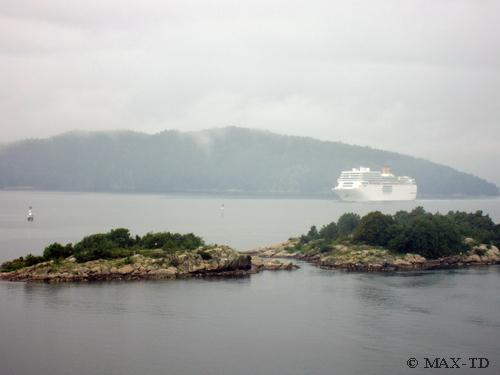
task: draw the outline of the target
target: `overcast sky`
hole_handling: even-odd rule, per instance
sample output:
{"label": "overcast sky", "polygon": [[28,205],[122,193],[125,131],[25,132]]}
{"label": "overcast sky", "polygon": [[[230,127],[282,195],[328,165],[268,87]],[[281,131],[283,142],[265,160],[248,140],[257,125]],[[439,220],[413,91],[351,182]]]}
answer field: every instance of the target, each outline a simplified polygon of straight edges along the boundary
{"label": "overcast sky", "polygon": [[303,135],[402,152],[440,162],[500,183],[500,1],[476,0],[381,1],[287,0],[216,1],[120,0],[0,0],[0,143],[31,137],[44,137],[75,129],[92,130],[129,129],[151,133],[167,129],[193,130],[232,125],[265,129],[284,134]]}

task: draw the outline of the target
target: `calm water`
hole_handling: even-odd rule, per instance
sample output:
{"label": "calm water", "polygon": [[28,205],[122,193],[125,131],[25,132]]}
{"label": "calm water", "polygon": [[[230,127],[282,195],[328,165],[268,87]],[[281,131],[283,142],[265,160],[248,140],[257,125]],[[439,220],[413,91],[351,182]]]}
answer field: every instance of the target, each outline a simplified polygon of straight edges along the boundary
{"label": "calm water", "polygon": [[[0,261],[23,255],[29,252],[40,253],[47,244],[56,241],[64,243],[77,241],[87,234],[105,231],[118,227],[127,227],[135,234],[143,234],[149,231],[164,231],[194,232],[205,238],[207,242],[228,244],[242,251],[282,241],[305,232],[314,224],[319,226],[335,220],[345,212],[355,212],[362,214],[375,210],[391,213],[401,210],[410,210],[420,205],[433,212],[438,211],[445,213],[451,210],[475,211],[480,210],[489,213],[495,222],[500,222],[500,199],[456,200],[425,200],[410,202],[349,203],[330,200],[292,199],[246,199],[226,197],[174,196],[109,194],[33,192],[0,192]],[[27,223],[26,216],[28,206],[33,206],[35,222]],[[223,215],[220,208],[222,203],[225,207]]]}
{"label": "calm water", "polygon": [[[499,374],[500,295],[500,267],[388,275],[352,274],[320,270],[302,263],[302,269],[292,272],[267,272],[244,279],[218,280],[175,280],[171,281],[49,285],[0,282],[0,374],[311,374],[464,373]],[[89,233],[124,226],[139,234],[152,230],[191,231],[201,234],[208,242],[229,243],[240,250],[280,241],[303,232],[311,225],[327,223],[347,211],[362,213],[376,209],[389,213],[422,205],[430,211],[467,210],[481,209],[500,222],[500,200],[419,201],[394,204],[352,204],[321,200],[205,198],[199,197],[23,192],[0,192],[0,261],[31,251],[38,254],[47,243],[74,241]],[[490,359],[490,368],[481,370],[449,370],[407,369],[406,362],[410,356],[422,361],[424,356],[455,357],[481,356]],[[29,204],[34,208],[35,222],[29,225],[24,217]],[[224,216],[220,211],[221,202],[225,204]]]}

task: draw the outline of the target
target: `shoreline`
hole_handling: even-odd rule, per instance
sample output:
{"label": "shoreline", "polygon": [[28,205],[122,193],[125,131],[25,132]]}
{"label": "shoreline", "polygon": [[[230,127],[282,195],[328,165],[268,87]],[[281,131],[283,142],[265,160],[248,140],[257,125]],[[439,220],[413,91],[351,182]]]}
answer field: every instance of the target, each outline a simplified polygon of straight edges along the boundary
{"label": "shoreline", "polygon": [[66,282],[124,281],[200,278],[225,278],[246,277],[263,271],[294,270],[301,267],[290,261],[271,260],[240,253],[228,247],[218,247],[210,250],[211,255],[210,259],[204,259],[195,255],[184,252],[163,258],[152,258],[137,254],[130,257],[108,260],[102,259],[79,263],[72,257],[57,261],[52,260],[9,272],[0,272],[0,280],[10,281],[55,283]]}
{"label": "shoreline", "polygon": [[456,269],[474,267],[482,267],[494,265],[500,265],[500,250],[494,246],[480,245],[462,254],[432,259],[427,259],[419,255],[409,253],[396,257],[387,250],[368,246],[357,246],[337,245],[335,251],[341,254],[335,256],[330,253],[321,253],[318,249],[304,253],[287,251],[297,242],[292,240],[247,252],[250,255],[254,255],[264,258],[283,258],[301,260],[323,269],[368,273],[375,272],[405,272],[448,269]]}
{"label": "shoreline", "polygon": [[[336,196],[326,192],[322,193],[279,192],[215,191],[164,191],[104,190],[60,190],[25,187],[20,188],[12,187],[0,187],[0,192],[11,193],[52,193],[57,194],[61,193],[76,194],[124,195],[139,196],[169,196],[181,198],[191,198],[195,197],[199,198],[226,199],[269,199],[285,200],[289,199],[310,200],[326,200],[339,203],[380,203],[385,201],[360,202],[344,201]],[[479,200],[500,199],[500,193],[495,195],[419,195],[414,201],[446,201]]]}
{"label": "shoreline", "polygon": [[397,254],[386,249],[366,245],[344,244],[335,245],[332,251],[325,252],[315,249],[304,252],[291,251],[297,243],[296,238],[285,242],[246,252],[239,252],[227,246],[214,247],[202,252],[183,251],[159,257],[151,257],[140,254],[114,259],[101,259],[78,263],[73,256],[63,259],[47,261],[9,272],[0,272],[0,280],[13,281],[58,283],[67,282],[121,281],[200,278],[223,278],[246,277],[263,271],[292,270],[301,268],[291,260],[304,261],[312,265],[323,269],[365,273],[380,272],[406,272],[477,267],[500,265],[500,250],[492,245],[477,245],[462,254],[431,259],[415,254]]}

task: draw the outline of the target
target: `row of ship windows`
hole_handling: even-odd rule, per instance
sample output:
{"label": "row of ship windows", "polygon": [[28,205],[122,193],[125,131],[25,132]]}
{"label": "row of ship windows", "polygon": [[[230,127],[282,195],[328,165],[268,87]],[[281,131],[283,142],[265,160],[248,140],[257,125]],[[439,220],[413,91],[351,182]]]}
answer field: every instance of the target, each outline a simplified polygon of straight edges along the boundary
{"label": "row of ship windows", "polygon": [[370,179],[397,179],[397,177],[395,176],[383,176],[377,175],[379,176],[357,176],[359,177],[353,176],[341,176],[338,178],[343,179],[347,179],[352,180],[359,179],[357,180]]}
{"label": "row of ship windows", "polygon": [[366,172],[364,173],[342,173],[339,175],[344,176],[379,176],[382,174],[379,172]]}
{"label": "row of ship windows", "polygon": [[339,181],[400,181],[396,178],[339,178]]}
{"label": "row of ship windows", "polygon": [[339,179],[338,182],[341,183],[351,183],[357,182],[376,183],[382,183],[380,184],[387,183],[399,183],[399,180],[391,179],[387,179],[381,180],[383,179],[375,180],[361,180],[363,181],[357,180],[345,180]]}
{"label": "row of ship windows", "polygon": [[374,178],[372,177],[378,178],[383,177],[379,174],[368,175],[364,174],[365,175],[341,175],[340,178],[354,178],[358,179],[367,178]]}
{"label": "row of ship windows", "polygon": [[[391,185],[382,185],[382,191],[385,192],[392,192],[393,186]],[[344,183],[343,185],[344,187],[348,187],[353,185],[353,183]],[[367,183],[363,183],[363,186],[367,186],[369,184]]]}

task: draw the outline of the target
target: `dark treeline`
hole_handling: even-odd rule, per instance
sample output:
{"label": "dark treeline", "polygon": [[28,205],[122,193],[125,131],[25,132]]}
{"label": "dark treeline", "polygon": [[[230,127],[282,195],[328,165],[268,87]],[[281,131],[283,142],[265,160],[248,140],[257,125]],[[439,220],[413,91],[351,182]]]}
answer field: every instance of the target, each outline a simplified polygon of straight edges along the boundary
{"label": "dark treeline", "polygon": [[479,178],[442,165],[400,154],[335,142],[326,142],[309,138],[279,135],[267,132],[240,128],[225,128],[189,133],[167,131],[153,135],[130,132],[88,133],[69,133],[47,139],[22,141],[0,148],[0,188],[30,187],[35,189],[93,191],[148,192],[225,192],[259,194],[334,195],[331,191],[341,171],[362,165],[377,170],[388,164],[396,175],[408,175],[416,179],[419,189],[419,196],[466,196],[499,194],[497,186]]}
{"label": "dark treeline", "polygon": [[[6,272],[37,264],[43,262],[51,260],[58,261],[74,255],[76,262],[83,262],[100,259],[111,259],[127,257],[145,250],[158,249],[157,256],[163,256],[168,253],[185,250],[192,250],[204,245],[203,239],[191,233],[185,234],[166,232],[150,232],[143,236],[131,236],[129,230],[124,228],[118,228],[105,233],[93,234],[85,237],[79,242],[73,245],[72,244],[62,245],[56,242],[46,247],[41,256],[29,254],[25,257],[21,257],[10,261],[4,262],[0,267],[1,271]],[[148,252],[148,256],[152,256],[151,252]]]}
{"label": "dark treeline", "polygon": [[464,238],[472,238],[472,244],[484,243],[500,246],[500,224],[495,224],[489,216],[480,211],[473,213],[457,212],[451,211],[446,214],[434,214],[426,212],[421,206],[410,212],[400,211],[393,215],[384,214],[378,211],[371,212],[362,217],[353,213],[347,213],[341,216],[337,222],[332,222],[324,226],[319,231],[314,225],[306,235],[301,236],[296,250],[307,250],[318,249],[323,252],[332,250],[334,245],[347,242],[358,244],[365,244],[387,248],[400,253],[414,253],[429,258],[434,258],[461,253],[469,249],[471,243],[467,244]]}

